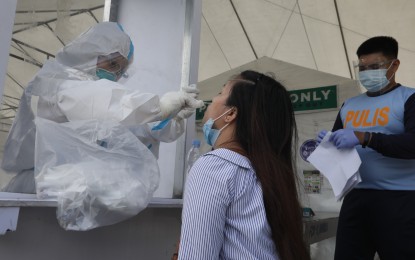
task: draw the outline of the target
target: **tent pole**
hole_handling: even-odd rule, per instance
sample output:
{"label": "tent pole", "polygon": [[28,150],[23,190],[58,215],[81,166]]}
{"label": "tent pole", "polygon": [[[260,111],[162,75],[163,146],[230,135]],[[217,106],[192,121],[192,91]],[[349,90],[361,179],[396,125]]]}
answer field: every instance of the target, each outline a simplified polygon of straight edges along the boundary
{"label": "tent pole", "polygon": [[344,33],[343,32],[343,28],[341,22],[339,13],[338,9],[337,0],[334,0],[334,3],[337,17],[339,25],[341,35],[343,44],[346,57],[348,67],[350,75],[350,78],[354,79],[353,78],[352,70],[350,66],[350,61],[348,55],[347,49],[345,41]]}
{"label": "tent pole", "polygon": [[247,33],[242,22],[236,9],[232,0],[230,0],[230,2],[235,13],[242,28],[244,33],[245,34],[251,48],[253,52],[256,59],[258,59],[258,57],[253,46]]}

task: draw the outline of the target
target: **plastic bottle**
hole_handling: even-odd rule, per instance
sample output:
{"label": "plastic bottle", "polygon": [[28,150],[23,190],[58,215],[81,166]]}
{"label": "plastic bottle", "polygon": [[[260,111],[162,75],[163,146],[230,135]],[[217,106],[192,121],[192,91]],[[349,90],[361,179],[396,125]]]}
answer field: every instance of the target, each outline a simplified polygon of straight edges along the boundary
{"label": "plastic bottle", "polygon": [[190,170],[195,162],[200,156],[200,140],[196,139],[192,141],[192,146],[187,154],[186,161],[186,171],[184,177],[184,183],[185,183],[187,175],[189,174]]}

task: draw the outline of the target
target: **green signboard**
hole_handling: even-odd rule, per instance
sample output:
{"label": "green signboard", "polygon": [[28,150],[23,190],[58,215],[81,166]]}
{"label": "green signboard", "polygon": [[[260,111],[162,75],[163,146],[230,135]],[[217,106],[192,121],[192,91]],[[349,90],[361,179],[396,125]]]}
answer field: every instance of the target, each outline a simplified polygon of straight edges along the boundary
{"label": "green signboard", "polygon": [[314,88],[297,90],[289,91],[291,100],[295,111],[302,111],[324,109],[337,108],[337,88],[334,84],[334,86],[329,86]]}
{"label": "green signboard", "polygon": [[[329,86],[314,88],[305,89],[289,91],[291,100],[295,111],[303,111],[323,109],[337,108],[337,88],[334,84],[333,86]],[[209,101],[204,101],[205,107],[196,110],[196,121],[202,120],[207,107],[212,101],[208,100]]]}

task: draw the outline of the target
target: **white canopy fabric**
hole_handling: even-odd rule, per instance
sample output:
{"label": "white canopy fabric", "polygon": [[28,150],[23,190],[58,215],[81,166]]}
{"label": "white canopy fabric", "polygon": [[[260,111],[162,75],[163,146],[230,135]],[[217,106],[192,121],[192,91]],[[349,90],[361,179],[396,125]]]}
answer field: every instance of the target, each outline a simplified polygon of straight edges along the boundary
{"label": "white canopy fabric", "polygon": [[349,78],[353,77],[352,61],[357,59],[355,52],[359,45],[365,40],[373,36],[386,35],[396,38],[400,45],[399,54],[401,65],[397,75],[397,81],[402,84],[415,87],[415,74],[411,72],[415,64],[415,36],[412,32],[415,22],[415,1],[399,0],[394,1],[382,0],[266,0],[203,0],[203,9],[199,77],[201,81],[225,71],[247,63],[263,56],[269,57],[325,72]]}

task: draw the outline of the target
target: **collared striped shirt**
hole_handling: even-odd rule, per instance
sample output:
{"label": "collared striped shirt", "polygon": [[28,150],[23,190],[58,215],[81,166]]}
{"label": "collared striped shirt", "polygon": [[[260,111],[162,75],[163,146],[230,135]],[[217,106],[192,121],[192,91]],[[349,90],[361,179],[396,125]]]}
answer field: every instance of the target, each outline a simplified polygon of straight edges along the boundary
{"label": "collared striped shirt", "polygon": [[204,155],[197,160],[190,172],[186,182],[182,218],[182,223],[179,253],[179,259],[194,260],[235,259],[239,260],[262,259],[278,259],[274,243],[271,237],[271,230],[267,221],[265,211],[261,186],[249,161],[246,157],[227,149],[218,149]]}

